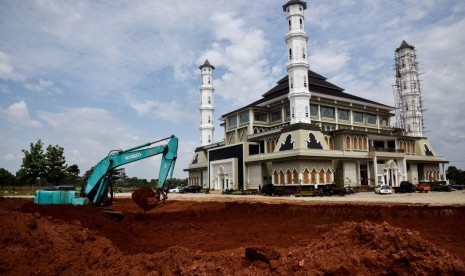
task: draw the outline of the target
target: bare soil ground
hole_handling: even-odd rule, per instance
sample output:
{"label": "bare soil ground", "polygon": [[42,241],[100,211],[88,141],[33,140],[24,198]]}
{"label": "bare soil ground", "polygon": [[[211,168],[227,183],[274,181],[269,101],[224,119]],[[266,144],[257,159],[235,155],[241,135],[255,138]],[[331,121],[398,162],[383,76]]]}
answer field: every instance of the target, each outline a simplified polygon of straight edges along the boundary
{"label": "bare soil ground", "polygon": [[0,275],[96,275],[119,274],[142,275],[384,275],[465,275],[464,255],[465,241],[465,206],[438,206],[386,203],[382,204],[339,202],[310,202],[290,200],[247,200],[233,201],[229,198],[202,200],[176,197],[148,212],[141,211],[130,199],[119,199],[111,208],[124,214],[125,219],[121,221],[93,206],[34,206],[32,199],[14,199],[0,198]]}

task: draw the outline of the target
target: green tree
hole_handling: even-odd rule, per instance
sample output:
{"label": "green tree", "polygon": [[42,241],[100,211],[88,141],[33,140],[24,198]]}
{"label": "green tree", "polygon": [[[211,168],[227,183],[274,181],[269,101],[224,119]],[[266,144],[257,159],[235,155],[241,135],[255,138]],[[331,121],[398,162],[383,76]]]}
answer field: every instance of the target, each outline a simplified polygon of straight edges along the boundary
{"label": "green tree", "polygon": [[22,184],[28,184],[35,185],[39,182],[40,178],[45,175],[45,157],[43,149],[43,142],[39,139],[35,144],[31,142],[29,151],[23,149],[22,151],[24,155],[19,175],[20,180]]}
{"label": "green tree", "polygon": [[454,166],[449,166],[446,172],[446,176],[452,184],[462,183],[463,179],[464,177],[465,179],[465,174],[462,170],[458,169]]}
{"label": "green tree", "polygon": [[16,182],[16,177],[10,172],[3,168],[0,168],[0,185],[3,190],[4,185],[5,186],[15,186]]}
{"label": "green tree", "polygon": [[49,184],[56,185],[63,184],[63,182],[66,178],[67,174],[67,168],[66,161],[64,155],[64,149],[58,145],[54,146],[48,145],[45,155],[45,175],[46,179]]}
{"label": "green tree", "polygon": [[81,180],[79,176],[80,172],[80,170],[77,164],[72,164],[74,165],[69,166],[66,168],[67,178],[66,182],[67,184],[76,185],[81,184],[80,181]]}

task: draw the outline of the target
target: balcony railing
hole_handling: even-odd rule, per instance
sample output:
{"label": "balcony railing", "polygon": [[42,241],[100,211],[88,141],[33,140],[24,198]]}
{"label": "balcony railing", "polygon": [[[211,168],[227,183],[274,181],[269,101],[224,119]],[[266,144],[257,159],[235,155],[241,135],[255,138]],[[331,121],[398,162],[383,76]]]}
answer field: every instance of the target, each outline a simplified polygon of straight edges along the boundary
{"label": "balcony railing", "polygon": [[405,153],[405,150],[403,149],[387,148],[382,147],[378,147],[370,146],[370,152],[383,152],[400,153]]}

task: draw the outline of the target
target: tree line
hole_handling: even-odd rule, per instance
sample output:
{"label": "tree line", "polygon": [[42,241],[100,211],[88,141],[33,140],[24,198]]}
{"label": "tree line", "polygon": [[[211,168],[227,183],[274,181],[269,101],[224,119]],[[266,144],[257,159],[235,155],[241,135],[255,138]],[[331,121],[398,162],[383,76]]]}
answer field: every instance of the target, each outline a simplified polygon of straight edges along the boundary
{"label": "tree line", "polygon": [[[85,172],[83,176],[80,176],[80,170],[77,164],[68,165],[64,155],[64,148],[58,145],[52,146],[51,144],[44,149],[44,143],[40,139],[35,143],[31,143],[28,149],[22,149],[23,156],[21,166],[15,175],[4,168],[0,168],[0,185],[2,189],[5,186],[15,187],[18,186],[45,186],[68,185],[80,186],[84,184],[85,179],[91,174],[92,168]],[[119,168],[111,171],[111,178],[112,182],[115,187],[139,187],[143,186],[150,187],[156,184],[156,179],[148,180],[135,177],[128,177],[125,172],[124,168]],[[174,178],[170,180],[170,186],[182,186],[187,185],[187,179],[178,179]]]}

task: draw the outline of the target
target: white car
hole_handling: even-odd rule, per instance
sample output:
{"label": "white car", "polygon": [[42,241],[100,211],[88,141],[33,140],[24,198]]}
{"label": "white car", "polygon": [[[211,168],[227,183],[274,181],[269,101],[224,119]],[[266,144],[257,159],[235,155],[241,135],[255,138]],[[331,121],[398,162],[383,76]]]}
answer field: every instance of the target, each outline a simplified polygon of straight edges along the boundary
{"label": "white car", "polygon": [[169,189],[169,193],[180,193],[182,187],[174,187],[176,188]]}
{"label": "white car", "polygon": [[375,193],[380,194],[392,194],[392,190],[390,186],[386,185],[380,185],[382,186],[377,186],[375,189]]}

